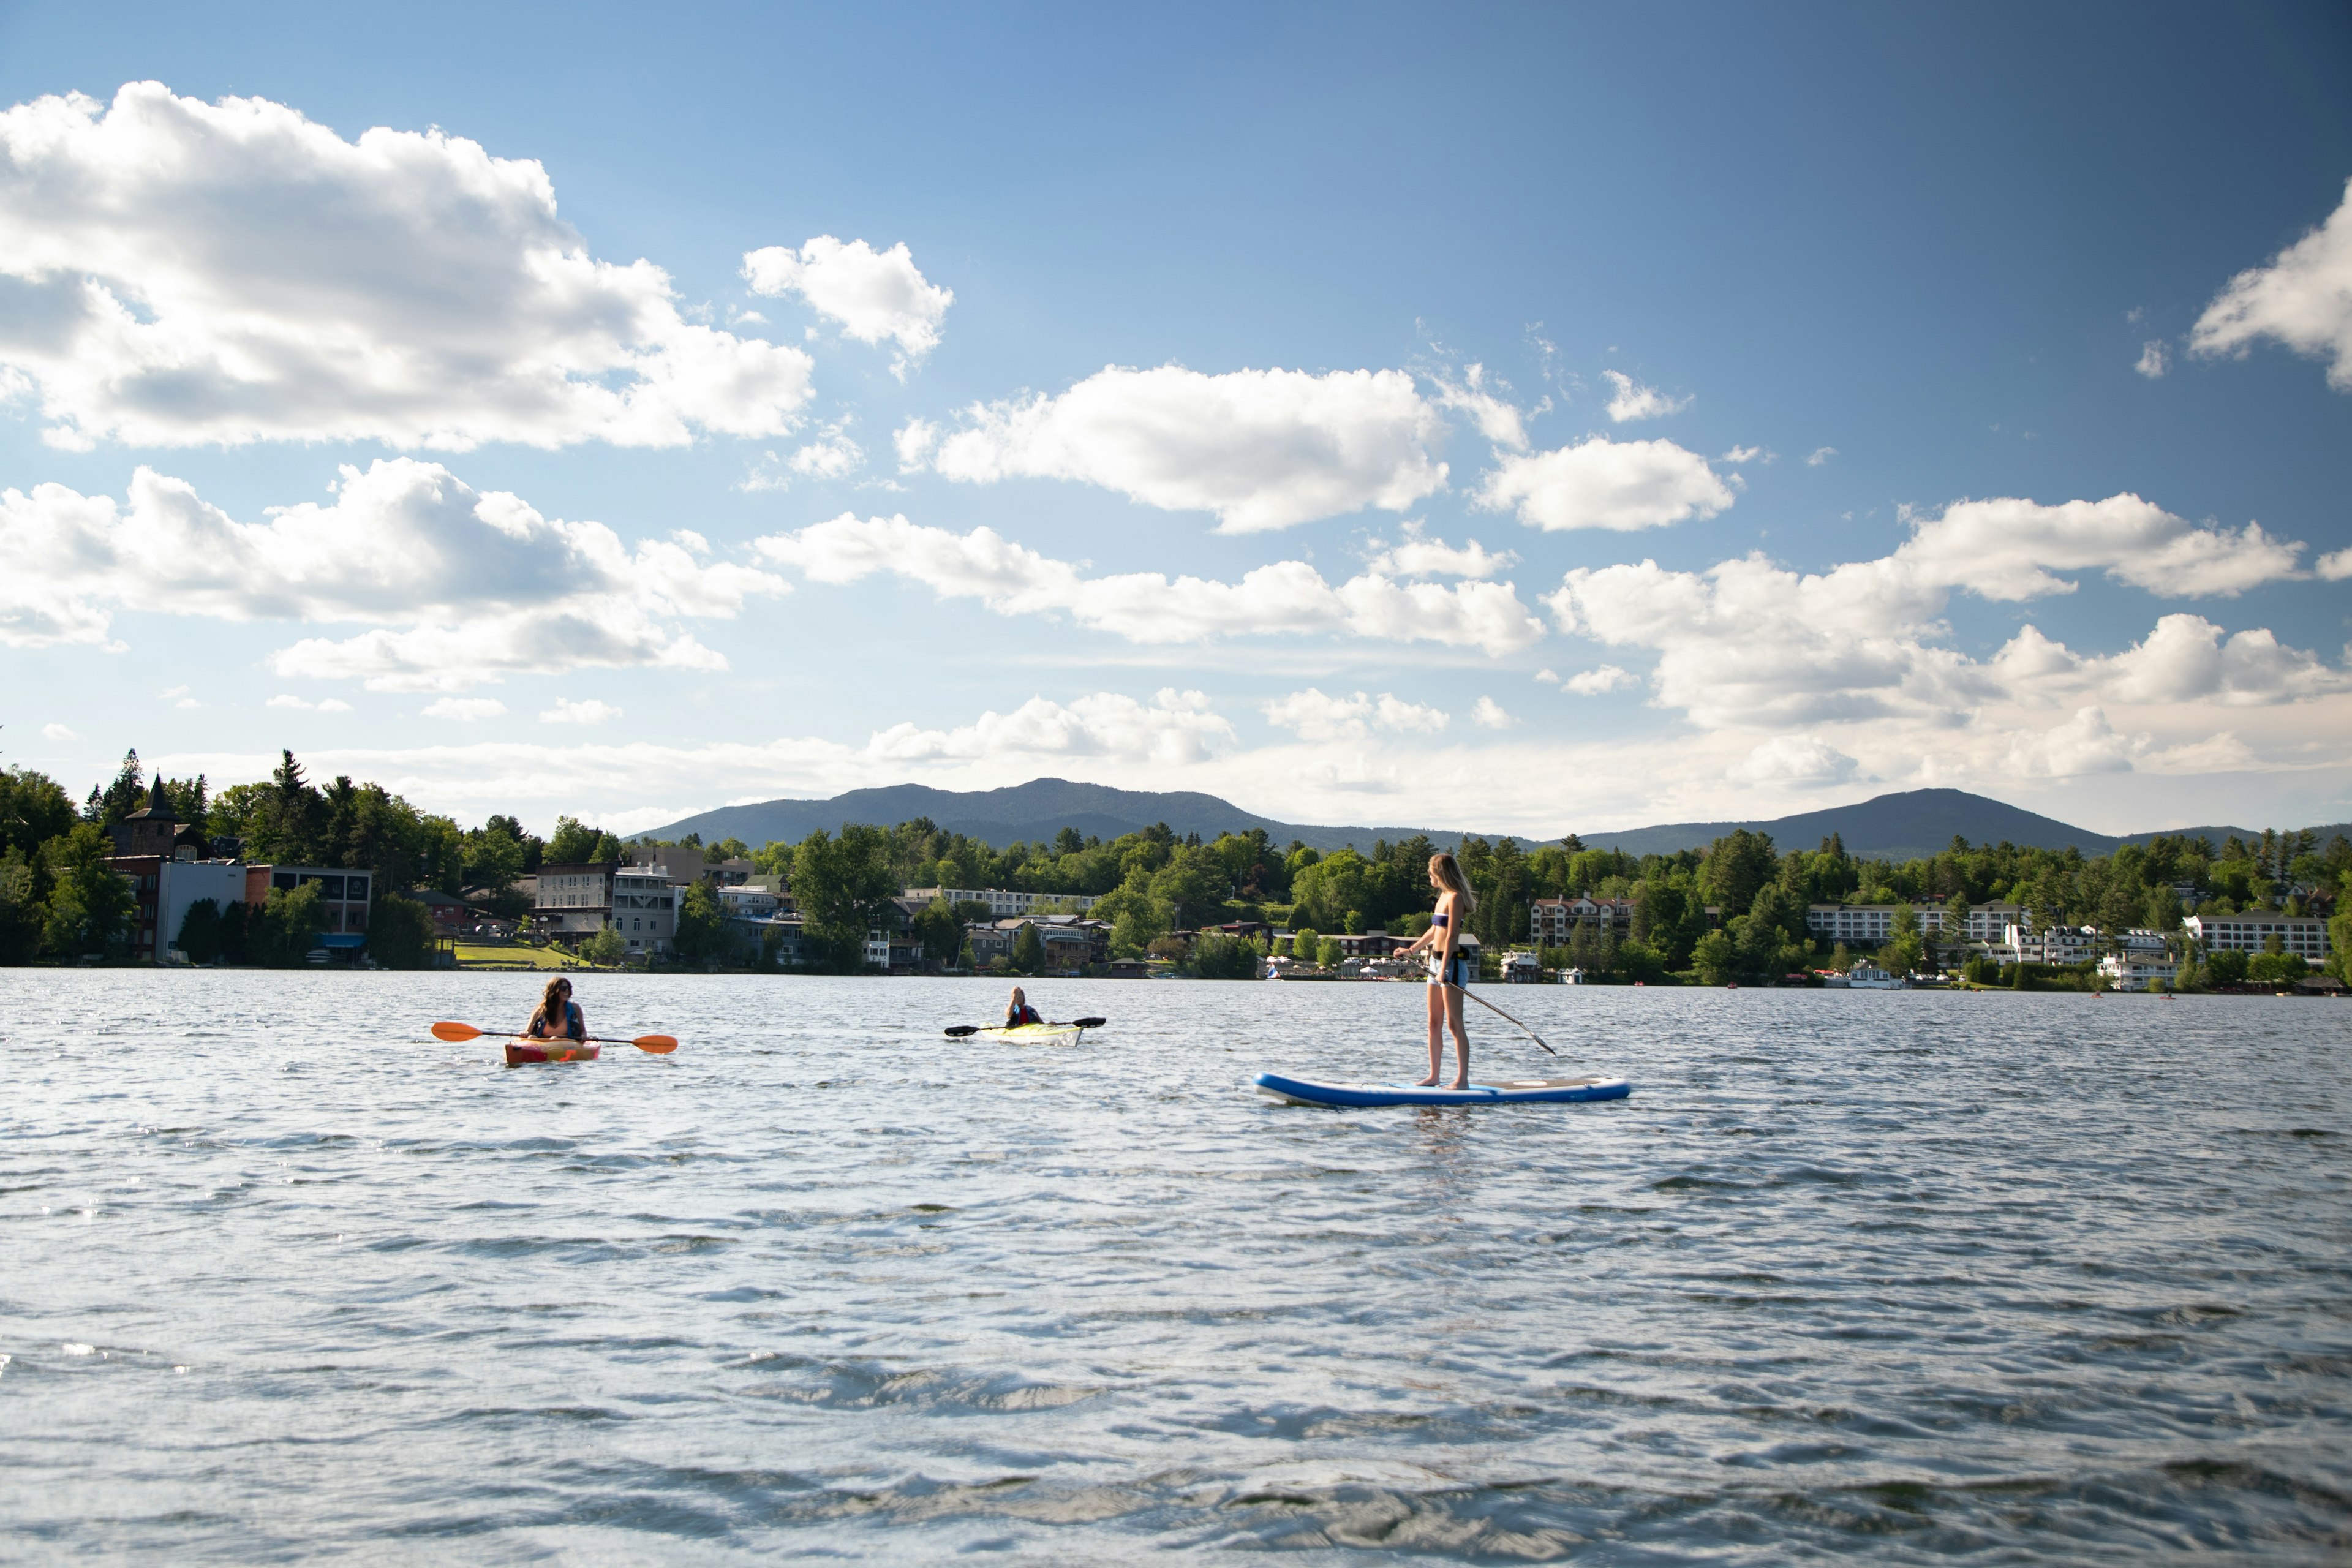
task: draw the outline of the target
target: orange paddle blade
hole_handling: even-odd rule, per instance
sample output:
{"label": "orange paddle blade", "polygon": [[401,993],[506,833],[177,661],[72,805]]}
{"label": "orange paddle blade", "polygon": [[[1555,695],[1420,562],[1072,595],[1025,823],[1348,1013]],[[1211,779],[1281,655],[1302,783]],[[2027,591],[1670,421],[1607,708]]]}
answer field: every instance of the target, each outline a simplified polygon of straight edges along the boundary
{"label": "orange paddle blade", "polygon": [[477,1027],[461,1023],[445,1021],[433,1024],[430,1030],[436,1037],[447,1042],[462,1042],[478,1037],[485,1032]]}
{"label": "orange paddle blade", "polygon": [[665,1035],[649,1035],[636,1037],[630,1042],[641,1049],[653,1054],[667,1054],[676,1051],[679,1043],[676,1037]]}

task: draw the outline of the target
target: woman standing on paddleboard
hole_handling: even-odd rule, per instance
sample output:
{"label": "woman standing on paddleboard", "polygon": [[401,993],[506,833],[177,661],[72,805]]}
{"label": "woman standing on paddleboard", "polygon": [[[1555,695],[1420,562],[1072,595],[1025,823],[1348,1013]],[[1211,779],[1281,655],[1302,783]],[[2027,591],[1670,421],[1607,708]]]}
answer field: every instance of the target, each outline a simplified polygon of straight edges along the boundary
{"label": "woman standing on paddleboard", "polygon": [[586,1039],[583,1011],[572,999],[572,985],[567,978],[557,976],[548,983],[539,1007],[534,1011],[524,1033],[526,1037]]}
{"label": "woman standing on paddleboard", "polygon": [[1470,960],[1458,950],[1457,940],[1464,923],[1476,907],[1476,900],[1452,853],[1433,854],[1428,864],[1429,881],[1439,892],[1429,929],[1404,951],[1405,955],[1425,952],[1431,978],[1426,988],[1429,1074],[1417,1085],[1434,1088],[1441,1078],[1444,1029],[1450,1026],[1455,1045],[1458,1074],[1451,1088],[1469,1089],[1469,1049],[1464,1020],[1465,989],[1474,977]]}

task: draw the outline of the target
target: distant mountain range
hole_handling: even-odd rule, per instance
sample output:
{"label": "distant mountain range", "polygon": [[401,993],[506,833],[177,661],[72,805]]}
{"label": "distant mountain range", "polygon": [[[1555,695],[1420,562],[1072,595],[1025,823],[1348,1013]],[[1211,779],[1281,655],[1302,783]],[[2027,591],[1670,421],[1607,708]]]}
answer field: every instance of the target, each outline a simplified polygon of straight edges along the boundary
{"label": "distant mountain range", "polygon": [[[1065,826],[1105,840],[1161,822],[1180,836],[1263,828],[1278,846],[1297,840],[1327,852],[1349,845],[1368,852],[1377,839],[1394,841],[1420,834],[1450,847],[1465,836],[1463,830],[1389,826],[1330,826],[1288,824],[1250,813],[1212,795],[1190,792],[1143,792],[1047,778],[986,792],[956,792],[912,784],[854,791],[825,800],[784,799],[718,808],[651,830],[651,837],[669,840],[698,833],[706,844],[734,837],[755,847],[777,840],[796,842],[816,829],[837,831],[845,822],[886,826],[919,817],[995,846],[1051,840]],[[2087,856],[2108,854],[2126,842],[2145,842],[2162,834],[2101,835],[1962,790],[1927,789],[1885,795],[1861,803],[1772,819],[1674,824],[1579,835],[1589,847],[1615,847],[1638,856],[1700,847],[1739,827],[1767,834],[1784,850],[1837,835],[1850,854],[1899,860],[1933,855],[1958,836],[1969,841],[2060,849],[2073,846]],[[2258,837],[2258,832],[2235,826],[2168,830],[2209,838],[2217,847],[2229,837]],[[2322,843],[2339,832],[2352,837],[2352,823],[2316,827]]]}
{"label": "distant mountain range", "polygon": [[[1924,789],[1881,795],[1861,803],[1766,820],[1681,823],[1580,836],[1589,847],[1616,847],[1633,855],[1661,854],[1705,845],[1738,828],[1769,834],[1779,848],[1809,847],[1835,834],[1851,855],[1897,861],[1931,856],[1947,847],[1956,835],[1976,844],[2008,842],[2022,847],[2058,849],[2074,847],[2086,856],[2105,856],[2126,843],[2143,843],[2169,833],[2205,837],[2218,848],[2229,837],[2259,837],[2259,831],[2234,826],[2213,826],[2119,836],[2099,834],[1986,797],[1956,789]],[[2320,828],[2323,842],[2332,830]]]}

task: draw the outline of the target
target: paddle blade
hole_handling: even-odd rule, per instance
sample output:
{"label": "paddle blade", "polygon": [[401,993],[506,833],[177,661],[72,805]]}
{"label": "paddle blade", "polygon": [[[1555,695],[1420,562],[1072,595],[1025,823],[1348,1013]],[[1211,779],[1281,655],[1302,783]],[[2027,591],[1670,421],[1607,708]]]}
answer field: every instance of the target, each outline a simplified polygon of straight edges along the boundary
{"label": "paddle blade", "polygon": [[948,1037],[961,1038],[969,1037],[978,1033],[978,1026],[955,1026],[945,1028],[944,1033]]}
{"label": "paddle blade", "polygon": [[1108,1019],[1100,1016],[1089,1016],[1073,1020],[1075,1026],[1081,1028],[1094,1028],[1105,1026]]}
{"label": "paddle blade", "polygon": [[634,1038],[631,1043],[642,1050],[654,1054],[667,1054],[677,1050],[679,1043],[676,1037],[664,1035],[649,1035]]}
{"label": "paddle blade", "polygon": [[479,1028],[461,1023],[443,1021],[433,1024],[431,1027],[432,1034],[440,1040],[455,1043],[470,1040],[480,1037],[484,1032]]}

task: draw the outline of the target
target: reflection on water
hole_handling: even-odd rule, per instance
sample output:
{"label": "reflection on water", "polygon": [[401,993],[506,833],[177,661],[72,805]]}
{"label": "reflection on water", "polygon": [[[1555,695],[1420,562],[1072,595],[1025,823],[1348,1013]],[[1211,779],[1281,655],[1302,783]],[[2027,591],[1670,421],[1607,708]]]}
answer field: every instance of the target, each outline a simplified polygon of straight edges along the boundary
{"label": "reflection on water", "polygon": [[[1041,982],[1050,1014],[1104,1013],[1113,1026],[1074,1049],[949,1042],[938,1031],[1002,1006],[992,983],[646,978],[588,980],[581,998],[604,1032],[680,1035],[673,1058],[611,1047],[598,1064],[504,1070],[493,1041],[437,1044],[430,1021],[519,1022],[537,989],[530,976],[0,972],[0,1558],[724,1561],[787,1552],[910,1558],[995,1549],[1083,1562],[1161,1548],[1496,1560],[2140,1560],[2169,1554],[2328,1561],[2352,1540],[2350,1007],[2302,1001],[1529,988],[1513,1005],[1577,1068],[1633,1076],[1632,1101],[1585,1106],[1332,1111],[1274,1104],[1244,1087],[1256,1070],[1406,1078],[1423,1069],[1421,995],[1412,987]],[[1534,1047],[1473,1026],[1485,1072],[1513,1070]]]}

